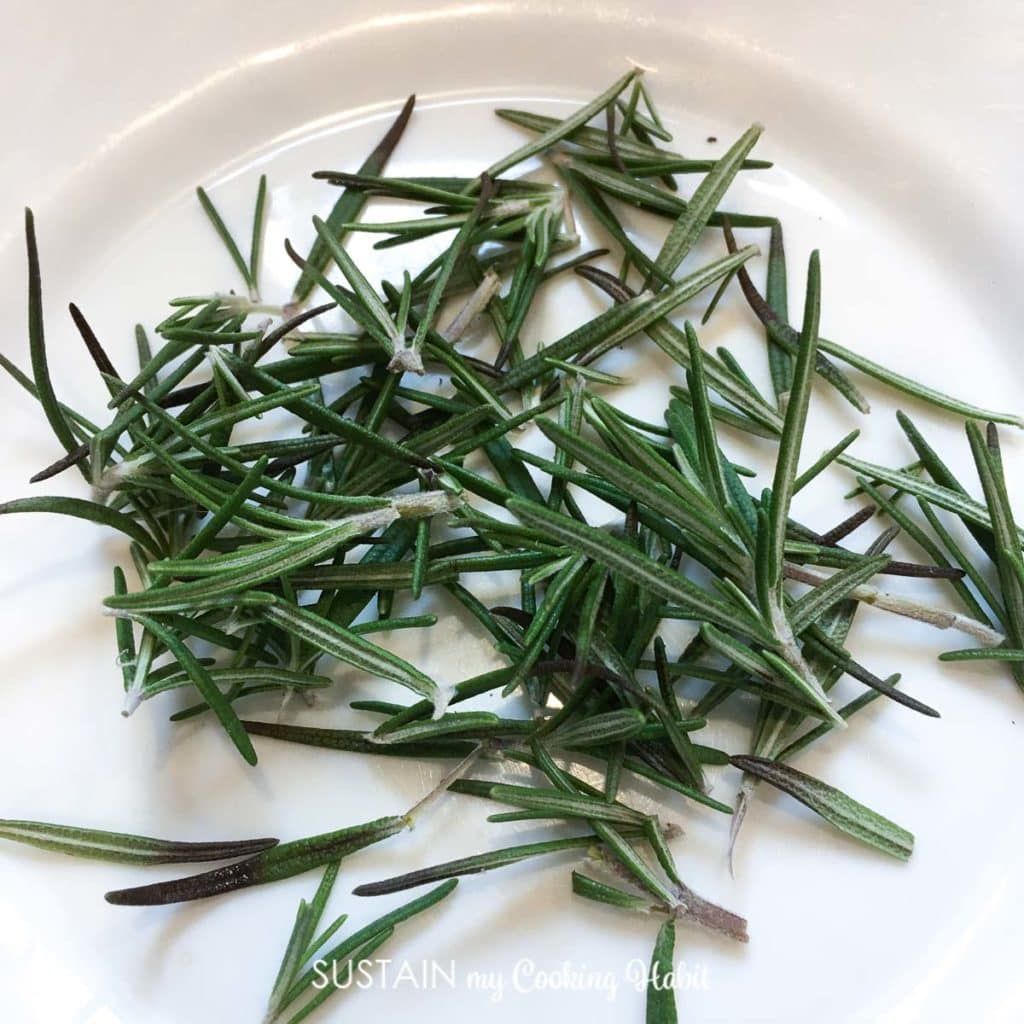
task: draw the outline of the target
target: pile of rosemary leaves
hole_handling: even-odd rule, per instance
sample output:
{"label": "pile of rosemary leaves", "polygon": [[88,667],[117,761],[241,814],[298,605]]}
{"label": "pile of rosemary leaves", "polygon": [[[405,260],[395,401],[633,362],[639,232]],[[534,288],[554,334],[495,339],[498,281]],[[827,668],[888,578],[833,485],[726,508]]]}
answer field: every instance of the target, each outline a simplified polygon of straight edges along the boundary
{"label": "pile of rosemary leaves", "polygon": [[[732,814],[732,842],[759,781],[783,791],[853,838],[903,860],[914,844],[907,830],[792,764],[798,754],[881,697],[900,705],[894,713],[938,714],[847,651],[846,641],[862,604],[964,633],[970,643],[944,660],[1001,659],[1024,688],[1024,560],[1003,473],[996,423],[1023,425],[1020,417],[980,409],[897,374],[818,334],[821,270],[811,254],[801,317],[790,320],[782,226],[775,217],[730,213],[721,203],[734,177],[771,165],[749,157],[762,131],[753,125],[716,161],[679,156],[638,70],[563,120],[509,109],[497,114],[526,132],[524,144],[474,177],[388,178],[385,167],[413,112],[413,97],[356,173],[327,170],[314,175],[340,194],[305,256],[288,246],[299,276],[287,304],[268,307],[259,291],[267,180],[260,178],[247,255],[202,189],[197,196],[239,273],[243,291],[177,298],[151,333],[138,326],[138,372],[119,373],[77,306],[70,313],[109,395],[110,422],[97,426],[56,396],[46,365],[39,264],[31,212],[26,214],[31,374],[3,359],[4,369],[36,399],[65,454],[33,477],[34,484],[75,468],[92,489],[92,498],[32,497],[7,502],[0,512],[50,512],[93,520],[126,536],[133,575],[115,566],[110,598],[127,713],[167,691],[189,689],[195,702],[173,718],[212,717],[248,763],[256,764],[255,736],[377,756],[442,759],[452,766],[437,790],[408,812],[301,839],[183,843],[27,821],[0,821],[0,837],[66,853],[136,864],[230,861],[200,874],[107,893],[110,903],[142,906],[198,899],[322,868],[315,896],[299,905],[266,1018],[300,1022],[336,991],[314,987],[314,961],[336,973],[369,958],[402,922],[450,895],[458,877],[570,850],[581,857],[570,879],[578,896],[660,918],[651,977],[671,969],[676,921],[688,920],[746,942],[746,921],[693,893],[679,873],[672,848],[677,829],[619,796],[622,783],[639,776],[699,813]],[[434,886],[346,938],[323,913],[347,854],[402,833],[445,790],[501,805],[490,821],[548,820],[560,828],[551,840],[507,846],[358,887],[361,897]],[[915,459],[901,469],[867,463],[850,454],[856,430],[816,459],[802,458],[804,426],[814,390],[831,388],[862,413],[868,406],[850,370],[874,379],[890,402],[908,394],[964,421],[980,484],[958,481],[908,417],[897,413]],[[394,615],[428,592],[459,602],[502,657],[502,668],[448,685],[375,641],[374,633],[431,627],[434,614]],[[409,690],[408,702],[355,701],[381,720],[372,732],[243,720],[248,696],[329,687],[333,660]],[[705,321],[732,288],[763,327],[773,393],[763,394],[728,349],[702,351],[696,327],[672,319],[684,302],[708,294]],[[601,368],[601,357],[624,344],[657,346],[678,365],[662,415],[648,423],[615,407],[616,376]],[[606,297],[604,311],[528,353],[521,340],[538,295],[554,279]],[[447,232],[440,255],[393,281],[374,282],[345,247],[355,231],[380,232],[384,248]],[[864,504],[823,527],[794,519],[792,499],[822,472],[851,471]],[[725,702],[752,702],[758,711],[747,751],[732,753],[701,742],[702,730]],[[720,442],[736,431],[759,437],[775,452],[771,487],[754,494]],[[936,607],[885,591],[885,574],[946,580],[950,606]],[[628,206],[661,217],[666,229],[653,258],[629,236],[619,215]],[[519,574],[519,605],[487,607],[473,585],[499,571]],[[283,408],[296,431],[241,443],[235,429]],[[402,221],[374,224],[359,217],[375,196],[423,207]],[[730,766],[744,775],[737,806],[710,796],[709,776]],[[601,225],[609,248],[579,254],[573,209]],[[649,985],[647,1021],[676,1020],[672,990]],[[746,270],[760,250],[733,237],[741,229],[767,247],[767,285],[762,295]],[[892,523],[862,552],[845,539],[876,512]],[[885,552],[900,531],[923,552],[924,563],[898,561]],[[458,706],[495,691],[510,699],[508,716]],[[488,330],[495,336],[493,360],[470,356],[459,342]],[[488,779],[503,762],[532,770],[531,786]],[[859,697],[838,708],[829,693],[844,674],[863,686]],[[616,519],[612,526],[588,523],[578,499],[585,494]],[[550,442],[544,458],[516,445],[529,424]],[[698,266],[694,244],[720,232],[720,256]],[[681,650],[665,642],[678,619],[698,625]],[[538,155],[552,172],[545,181],[514,174]],[[681,175],[698,177],[687,200],[676,183]],[[958,520],[983,556],[966,553]],[[683,704],[678,682],[703,695]]]}

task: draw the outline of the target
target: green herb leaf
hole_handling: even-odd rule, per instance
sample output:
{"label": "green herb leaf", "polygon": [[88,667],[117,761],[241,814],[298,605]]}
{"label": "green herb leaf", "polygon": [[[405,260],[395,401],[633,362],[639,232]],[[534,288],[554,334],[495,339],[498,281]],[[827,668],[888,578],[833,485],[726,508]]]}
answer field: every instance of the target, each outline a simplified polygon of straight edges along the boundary
{"label": "green herb leaf", "polygon": [[[40,267],[33,212],[25,208],[25,230],[28,266],[28,324],[30,355],[35,392],[48,422],[56,438],[68,453],[78,450],[79,445],[61,405],[58,401],[50,378],[44,334]],[[80,468],[88,479],[87,463],[83,462]]]}
{"label": "green herb leaf", "polygon": [[646,1024],[677,1024],[678,1020],[673,980],[674,976],[675,920],[669,917],[660,927],[652,955],[647,982],[646,1007]]}
{"label": "green herb leaf", "polygon": [[740,137],[701,182],[690,199],[684,212],[672,227],[656,259],[656,266],[664,275],[671,275],[693,247],[744,161],[763,131],[762,125],[755,124]]}
{"label": "green herb leaf", "polygon": [[845,833],[897,859],[908,860],[912,852],[914,840],[911,833],[833,787],[789,766],[757,757],[741,755],[731,758],[733,765],[765,781],[795,798]]}
{"label": "green herb leaf", "polygon": [[[373,176],[380,174],[404,132],[412,113],[415,103],[415,95],[410,95],[390,128],[360,167],[359,174]],[[331,239],[341,242],[340,226],[355,220],[366,201],[367,194],[358,188],[349,188],[337,199],[325,222]],[[316,272],[322,272],[330,258],[330,252],[319,235],[306,260],[307,267],[303,270],[293,290],[291,305],[296,308],[307,299],[316,284]]]}
{"label": "green herb leaf", "polygon": [[509,499],[508,507],[524,524],[546,531],[561,543],[578,549],[608,568],[620,573],[665,600],[676,602],[691,611],[697,619],[711,621],[749,636],[771,642],[762,624],[751,617],[746,611],[708,593],[685,577],[668,569],[603,531],[587,526],[539,505],[519,499]]}
{"label": "green herb leaf", "polygon": [[0,838],[46,850],[78,857],[119,863],[136,864],[193,863],[255,855],[278,844],[278,840],[272,838],[232,841],[198,842],[181,842],[136,835],[41,822],[6,819],[0,819]]}

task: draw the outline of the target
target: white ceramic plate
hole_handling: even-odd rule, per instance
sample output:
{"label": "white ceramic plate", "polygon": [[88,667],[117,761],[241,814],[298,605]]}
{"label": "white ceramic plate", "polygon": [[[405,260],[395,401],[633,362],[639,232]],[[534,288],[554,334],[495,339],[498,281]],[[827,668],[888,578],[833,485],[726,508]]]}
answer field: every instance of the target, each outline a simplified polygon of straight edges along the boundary
{"label": "white ceramic plate", "polygon": [[[210,10],[44,0],[0,15],[3,156],[0,160],[0,332],[4,353],[26,364],[20,205],[37,208],[53,372],[60,392],[98,415],[101,393],[63,310],[69,298],[80,303],[116,358],[127,365],[134,321],[156,322],[169,294],[237,285],[190,193],[201,182],[241,226],[260,171],[272,185],[266,294],[284,296],[293,276],[279,246],[285,233],[306,241],[309,215],[332,198],[307,175],[318,166],[355,167],[408,91],[421,95],[415,121],[390,168],[411,173],[476,172],[519,137],[489,113],[499,102],[562,111],[620,74],[628,57],[659,69],[650,80],[687,153],[711,154],[755,118],[769,128],[759,151],[778,165],[735,186],[732,206],[776,211],[785,221],[796,304],[807,251],[823,250],[825,334],[987,406],[1021,410],[1020,297],[1014,254],[1023,224],[1011,176],[1019,159],[1020,13],[1000,4],[940,4],[905,12],[877,2],[807,16],[804,5],[650,4],[639,10],[507,5],[225,3]],[[863,612],[855,645],[880,671],[904,670],[907,688],[943,710],[938,722],[878,702],[847,734],[822,744],[800,762],[916,831],[914,858],[901,866],[843,839],[785,799],[762,796],[749,816],[733,881],[724,866],[725,819],[672,803],[666,812],[687,827],[677,853],[693,886],[750,918],[752,944],[738,949],[684,928],[676,949],[691,987],[679,993],[683,1020],[1015,1021],[1024,1016],[1024,992],[1014,958],[1021,945],[1020,697],[1004,672],[937,666],[933,655],[961,640]],[[120,545],[83,523],[14,516],[1,522],[2,814],[187,838],[274,834],[289,838],[407,808],[436,780],[437,771],[262,741],[258,770],[248,770],[207,722],[171,729],[157,701],[121,720],[111,624],[98,613]],[[6,1020],[55,1024],[258,1020],[299,898],[312,893],[314,875],[200,905],[142,910],[107,907],[102,891],[164,874],[65,860],[10,845],[0,852],[0,979]],[[407,928],[388,952],[417,969],[432,958],[456,974],[456,987],[385,983],[341,996],[323,1019],[386,1014],[423,1020],[641,1020],[643,999],[630,982],[633,958],[648,959],[656,925],[588,905],[570,895],[566,859],[466,880],[448,903]],[[450,799],[415,833],[346,861],[335,903],[360,924],[389,903],[347,896],[355,883],[511,841],[477,805]],[[27,493],[26,477],[58,454],[31,400],[5,381],[0,418],[6,443],[0,498]],[[860,453],[896,464],[905,458],[884,392],[869,387],[878,411],[866,421],[825,395],[815,405],[809,445],[814,452],[861,424]],[[488,645],[451,623],[395,647],[451,682],[494,664]],[[601,305],[576,287],[547,299],[530,337],[551,338]],[[705,346],[727,341],[764,377],[758,341],[739,311],[725,310],[702,335]],[[295,719],[327,725],[354,721],[345,702],[363,691],[344,673],[333,697]],[[644,354],[625,361],[645,383],[628,400],[642,406],[663,395],[668,368]],[[970,476],[960,426],[905,402],[916,414]],[[838,518],[839,481],[801,498],[800,514],[823,527]],[[1009,477],[1024,481],[1020,438],[1005,430]],[[500,994],[469,983],[474,970],[504,981]],[[71,473],[46,485],[51,493],[82,493]],[[537,991],[565,977],[590,991]],[[730,800],[734,779],[720,776],[714,793]],[[269,702],[249,713],[273,717]]]}

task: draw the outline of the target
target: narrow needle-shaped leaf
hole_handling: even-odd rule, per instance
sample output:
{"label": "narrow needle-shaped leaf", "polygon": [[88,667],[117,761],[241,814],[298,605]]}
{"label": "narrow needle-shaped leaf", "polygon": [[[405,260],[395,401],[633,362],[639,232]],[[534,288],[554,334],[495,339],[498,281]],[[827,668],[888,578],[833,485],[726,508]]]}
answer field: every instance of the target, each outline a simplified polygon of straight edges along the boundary
{"label": "narrow needle-shaped leaf", "polygon": [[[804,708],[810,708],[813,715],[827,718],[836,724],[843,725],[817,680],[812,678],[809,669],[804,672],[799,671],[772,651],[757,652],[705,621],[701,628],[701,636],[710,647],[729,658],[738,667],[761,678],[780,681],[784,692],[788,689],[798,696]],[[779,699],[773,693],[772,700]]]}
{"label": "narrow needle-shaped leaf", "polygon": [[[380,174],[404,132],[412,113],[415,103],[415,95],[410,95],[390,128],[360,167],[359,174],[375,176]],[[291,305],[294,309],[305,301],[317,283],[316,273],[323,271],[330,258],[330,252],[321,237],[317,238],[305,262],[308,266],[304,268],[293,290]],[[359,188],[348,188],[336,201],[326,220],[326,224],[331,238],[341,242],[340,226],[355,220],[366,201],[367,193]]]}
{"label": "narrow needle-shaped leaf", "polygon": [[771,545],[769,558],[775,589],[781,588],[784,547],[791,500],[797,475],[798,463],[811,395],[818,340],[818,327],[820,316],[820,268],[818,255],[815,251],[810,257],[803,326],[800,337],[800,347],[793,373],[792,387],[788,398],[782,435],[780,439],[771,493],[770,527]]}
{"label": "narrow needle-shaped leaf", "polygon": [[656,295],[644,294],[606,311],[511,369],[502,380],[502,390],[522,387],[550,368],[545,360],[549,358],[567,359],[599,346],[605,351],[668,315],[678,306],[756,254],[757,248],[749,245],[732,256],[715,261],[672,284]]}
{"label": "narrow needle-shaped leaf", "polygon": [[163,588],[152,587],[145,591],[105,600],[108,607],[134,612],[176,611],[183,607],[214,603],[230,594],[245,594],[248,600],[268,604],[268,596],[252,589],[260,584],[317,561],[332,553],[347,541],[385,527],[401,518],[415,518],[449,510],[455,505],[447,494],[435,493],[395,498],[390,507],[353,515],[333,523],[329,522],[310,530],[242,548],[237,552],[211,556],[193,562],[190,573],[201,578]]}
{"label": "narrow needle-shaped leaf", "polygon": [[740,137],[701,182],[690,199],[684,211],[672,227],[657,257],[655,265],[663,275],[672,275],[693,247],[741,166],[746,157],[756,143],[763,129],[761,125],[755,124]]}
{"label": "narrow needle-shaped leaf", "polygon": [[[117,660],[122,672],[125,689],[129,688],[134,673],[137,656],[136,646],[132,624],[130,620],[118,617],[115,621],[115,633],[117,644]],[[120,566],[114,566],[114,593],[120,595],[126,594],[128,590],[126,577]]]}
{"label": "narrow needle-shaped leaf", "polygon": [[731,759],[733,765],[748,773],[764,780],[803,803],[833,825],[855,838],[900,860],[908,860],[912,852],[914,840],[913,835],[898,825],[831,786],[789,766],[758,757],[738,755]]}
{"label": "narrow needle-shaped leaf", "polygon": [[206,191],[201,187],[197,187],[196,194],[200,204],[222,242],[250,292],[254,294],[255,286],[251,271],[251,266],[243,257],[233,237]]}
{"label": "narrow needle-shaped leaf", "polygon": [[[679,906],[679,901],[624,835],[620,828],[599,817],[587,819],[594,831],[601,839],[610,856],[665,907],[671,910]],[[534,741],[531,746],[537,767],[549,778],[563,795],[571,798],[586,791],[587,785],[558,767],[542,745]],[[609,804],[602,793],[592,799],[604,807],[621,807],[621,804]],[[646,826],[650,816],[642,816],[640,827]]]}
{"label": "narrow needle-shaped leaf", "polygon": [[571,850],[586,849],[599,843],[600,839],[594,833],[580,836],[512,846],[449,861],[376,882],[359,885],[353,890],[353,894],[359,896],[378,896],[405,890],[445,879],[480,873],[518,863],[526,859]]}
{"label": "narrow needle-shaped leaf", "polygon": [[442,697],[436,683],[409,663],[383,648],[364,639],[352,631],[306,609],[279,600],[259,610],[268,621],[280,627],[321,651],[372,675],[390,679],[433,701],[442,711]]}
{"label": "narrow needle-shaped leaf", "polygon": [[[332,975],[336,966],[346,968],[338,973],[339,978],[352,978],[355,959],[369,956],[392,933],[397,925],[429,909],[452,893],[458,884],[458,879],[451,879],[415,899],[392,910],[350,935],[337,945],[322,953],[317,960],[317,965],[328,968],[328,976]],[[289,1019],[288,1024],[297,1024],[342,988],[332,984],[324,986],[320,981],[322,974],[313,965],[301,976],[283,997],[282,1006],[288,1006],[305,993],[313,989],[316,993],[298,1012]]]}
{"label": "narrow needle-shaped leaf", "polygon": [[583,749],[606,746],[613,743],[628,741],[641,733],[646,723],[645,715],[637,709],[623,709],[592,715],[561,727],[549,734],[549,742],[556,747],[575,749]]}
{"label": "narrow needle-shaped leaf", "polygon": [[[31,365],[36,394],[50,427],[60,444],[70,453],[78,449],[79,445],[63,409],[57,398],[50,378],[44,334],[40,265],[32,210],[25,209],[25,230],[28,265],[28,329]],[[85,476],[89,478],[85,462],[80,465]]]}
{"label": "narrow needle-shaped leaf", "polygon": [[206,702],[216,715],[230,738],[247,762],[252,765],[256,764],[257,756],[250,739],[231,704],[221,692],[208,670],[172,630],[150,616],[140,615],[136,618],[145,628],[162,642],[188,675]]}
{"label": "narrow needle-shaped leaf", "polygon": [[599,881],[589,876],[574,870],[572,874],[572,887],[575,894],[590,900],[618,908],[643,913],[650,913],[653,909],[649,899]]}
{"label": "narrow needle-shaped leaf", "polygon": [[[994,424],[990,423],[985,437],[976,423],[969,421],[966,426],[968,438],[991,518],[993,535],[997,545],[995,561],[1005,612],[1005,624],[1007,635],[1007,647],[1016,648],[1024,647],[1024,581],[1019,572],[1021,544],[1007,490],[997,432]],[[1009,666],[1019,686],[1024,690],[1024,665],[1014,662]]]}
{"label": "narrow needle-shaped leaf", "polygon": [[674,986],[675,972],[674,956],[675,940],[675,920],[669,917],[660,927],[652,954],[646,986],[646,1003],[645,1020],[646,1024],[677,1024],[678,1019]]}
{"label": "narrow needle-shaped leaf", "polygon": [[447,758],[461,759],[471,753],[477,744],[470,741],[443,738],[435,740],[408,740],[401,742],[381,742],[375,734],[361,730],[329,729],[269,722],[243,721],[243,725],[251,735],[264,736],[288,742],[334,750],[386,757]]}
{"label": "narrow needle-shaped leaf", "polygon": [[481,185],[476,203],[453,239],[436,274],[413,338],[407,346],[403,344],[399,347],[389,364],[389,369],[396,373],[406,370],[422,373],[421,352],[429,330],[435,328],[436,316],[456,264],[462,257],[477,226],[481,213],[493,194],[493,182],[485,174],[481,180]]}
{"label": "narrow needle-shaped leaf", "polygon": [[278,881],[339,860],[352,853],[390,837],[405,829],[408,825],[404,818],[391,816],[362,824],[281,844],[242,861],[195,875],[169,881],[109,892],[104,896],[109,904],[132,906],[155,906],[207,898],[238,889]]}
{"label": "narrow needle-shaped leaf", "polygon": [[864,583],[880,571],[890,561],[889,556],[884,554],[870,558],[866,558],[859,564],[853,565],[830,576],[826,582],[820,584],[793,604],[788,613],[794,632],[798,634],[837,604],[847,598],[854,589]]}
{"label": "narrow needle-shaped leaf", "polygon": [[384,346],[389,355],[394,356],[403,343],[396,324],[386,306],[358,266],[332,234],[327,224],[318,217],[313,217],[314,226],[327,251],[344,275],[365,312],[363,324]]}
{"label": "narrow needle-shaped leaf", "polygon": [[553,789],[544,789],[498,784],[490,787],[489,794],[491,798],[531,812],[533,816],[607,822],[627,826],[640,827],[645,819],[642,813],[620,804],[609,804],[595,798],[569,794]]}
{"label": "narrow needle-shaped leaf", "polygon": [[[938,485],[909,472],[858,459],[848,455],[842,455],[837,458],[837,462],[870,481],[882,482],[926,501],[930,504],[953,513],[965,521],[991,529],[992,523],[989,510],[986,505],[949,488]],[[1024,544],[1024,532],[1018,528],[1016,535],[1020,544]]]}
{"label": "narrow needle-shaped leaf", "polygon": [[[770,229],[769,251],[765,299],[779,319],[788,323],[788,299],[787,272],[782,225],[777,222]],[[792,385],[793,363],[792,355],[772,339],[770,332],[766,332],[770,373],[778,407],[784,412]]]}
{"label": "narrow needle-shaped leaf", "polygon": [[662,706],[656,709],[659,720],[665,728],[673,748],[679,757],[685,770],[699,791],[705,791],[705,782],[699,759],[693,743],[679,725],[681,716],[668,672],[667,657],[663,640],[658,636],[654,643],[655,663],[662,700]]}
{"label": "narrow needle-shaped leaf", "polygon": [[0,514],[35,512],[53,513],[88,520],[97,524],[112,527],[139,544],[152,555],[159,556],[161,552],[158,544],[150,534],[130,516],[104,505],[84,499],[56,496],[17,499],[0,504]]}
{"label": "narrow needle-shaped leaf", "polygon": [[669,569],[609,534],[549,510],[544,506],[518,499],[510,499],[507,506],[523,523],[547,532],[561,543],[582,551],[601,564],[620,573],[664,600],[678,603],[692,612],[696,618],[706,620],[755,638],[771,642],[763,625],[744,610],[712,595],[682,575]]}
{"label": "narrow needle-shaped leaf", "polygon": [[[792,492],[795,495],[810,483],[834,462],[860,435],[859,429],[854,429],[835,445],[824,453],[794,481]],[[787,386],[791,388],[791,377],[787,377]],[[792,366],[792,361],[787,365]],[[787,400],[789,392],[787,389]]]}
{"label": "narrow needle-shaped leaf", "polygon": [[267,179],[264,173],[259,180],[254,210],[249,262],[249,278],[253,301],[259,301],[259,275],[261,264],[265,222],[265,212],[267,189]]}
{"label": "narrow needle-shaped leaf", "polygon": [[[488,167],[485,172],[492,178],[498,178],[501,174],[532,156],[542,153],[583,126],[617,98],[634,80],[640,72],[634,68],[623,76],[609,88],[565,119],[553,125],[546,131]],[[474,181],[466,191],[476,187],[478,183]]]}
{"label": "narrow needle-shaped leaf", "polygon": [[[819,338],[820,351],[832,356],[900,392],[911,395],[937,407],[964,417],[998,422],[1024,428],[1024,417],[1011,413],[1002,413],[984,409],[946,394],[885,367],[847,348],[825,338]],[[757,290],[747,273],[741,269],[736,276],[753,310],[765,325],[772,339],[791,352],[796,348],[798,335],[789,325],[781,321]],[[838,379],[832,375],[836,368],[819,360],[818,371],[838,387]],[[865,400],[854,390],[860,401],[850,399],[863,411],[870,411]]]}
{"label": "narrow needle-shaped leaf", "polygon": [[[968,492],[958,479],[924,437],[910,418],[901,410],[897,410],[896,415],[897,421],[913,448],[922,468],[925,469],[935,483],[968,498]],[[996,545],[991,530],[965,519],[965,525],[968,531],[992,560],[996,561]]]}
{"label": "narrow needle-shaped leaf", "polygon": [[1008,648],[969,648],[944,652],[939,655],[939,660],[949,662],[980,661],[995,661],[1024,662],[1024,650]]}
{"label": "narrow needle-shaped leaf", "polygon": [[278,840],[271,838],[232,841],[182,842],[114,832],[41,822],[7,819],[0,819],[0,838],[50,851],[83,858],[130,864],[195,863],[255,855],[278,844]]}

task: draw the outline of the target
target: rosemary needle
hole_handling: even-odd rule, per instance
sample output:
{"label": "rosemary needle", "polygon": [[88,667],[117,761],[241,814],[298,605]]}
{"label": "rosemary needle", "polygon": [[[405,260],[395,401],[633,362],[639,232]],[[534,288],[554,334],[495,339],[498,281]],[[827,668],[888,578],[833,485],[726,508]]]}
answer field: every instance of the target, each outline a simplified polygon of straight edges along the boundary
{"label": "rosemary needle", "polygon": [[[317,964],[351,971],[394,938],[399,925],[450,895],[458,878],[554,855],[575,856],[571,891],[612,910],[660,915],[647,989],[647,1021],[672,1024],[678,1019],[671,975],[678,921],[691,921],[745,943],[747,922],[690,890],[676,862],[677,829],[630,801],[635,779],[690,812],[731,815],[731,845],[760,781],[792,796],[837,830],[901,861],[911,857],[914,836],[892,821],[788,762],[818,738],[862,742],[846,722],[880,697],[930,718],[939,713],[897,687],[900,673],[875,672],[846,649],[862,604],[970,635],[980,646],[946,651],[941,661],[994,661],[1024,686],[1024,540],[994,423],[1022,423],[936,391],[819,336],[822,286],[818,253],[810,254],[801,327],[791,327],[783,224],[768,212],[730,213],[722,204],[736,178],[772,166],[749,156],[763,129],[754,124],[717,160],[691,159],[661,146],[672,138],[638,68],[563,119],[507,109],[497,114],[530,137],[479,175],[385,176],[385,166],[413,116],[413,96],[359,169],[315,172],[336,199],[326,217],[314,217],[307,257],[284,244],[300,275],[285,301],[260,296],[270,184],[259,176],[245,251],[204,189],[196,195],[246,290],[177,297],[135,334],[138,365],[122,376],[78,306],[69,309],[111,411],[101,426],[57,398],[49,373],[34,217],[26,211],[30,376],[2,356],[0,364],[38,403],[64,455],[32,477],[36,483],[75,465],[95,488],[91,497],[28,497],[0,503],[0,514],[43,512],[88,520],[119,533],[136,575],[115,567],[110,610],[126,706],[185,695],[172,721],[221,729],[251,765],[264,738],[353,755],[455,762],[439,784],[411,811],[300,839],[187,843],[31,821],[0,821],[0,837],[61,853],[137,865],[232,860],[197,875],[109,891],[108,902],[141,907],[201,899],[322,869],[316,893],[299,904],[271,990],[266,1020],[304,1021],[336,991],[315,986]],[[325,916],[343,858],[409,830],[443,793],[497,804],[490,822],[577,828],[436,863],[355,888],[361,897],[441,884],[346,935],[346,915]],[[821,379],[863,413],[868,400],[833,359],[966,422],[978,483],[961,482],[906,415],[896,417],[918,460],[894,469],[856,456],[857,429],[811,458],[805,425]],[[312,697],[332,685],[334,663],[382,690],[349,705],[377,727],[261,721],[257,695]],[[491,645],[499,668],[455,683],[392,651],[387,635],[415,627],[431,646],[465,632]],[[603,363],[616,348],[652,345],[670,359],[664,401],[636,416],[616,404],[629,380]],[[709,330],[726,329],[735,280],[747,321],[765,334],[770,395],[726,344],[706,345],[687,316],[700,293]],[[536,346],[538,297],[557,278],[562,288],[600,288],[605,309]],[[853,471],[872,504],[818,525],[798,520],[801,491],[841,470]],[[947,581],[966,613],[876,587],[880,573]],[[727,701],[752,708],[749,754],[735,754],[714,743]],[[375,232],[400,266],[390,282],[347,246],[352,232]],[[735,430],[760,438],[770,487],[757,490],[731,450]],[[767,280],[762,296],[747,269],[760,250],[736,244],[733,227],[767,232]],[[732,766],[744,773],[736,809],[709,795],[719,770]],[[607,235],[607,247],[578,254],[577,206]],[[861,554],[846,538],[876,514],[893,523]],[[891,558],[885,550],[899,530],[924,551],[925,565]],[[940,514],[963,522],[994,569],[966,552]],[[379,198],[413,208],[399,220],[360,219]],[[505,572],[519,603],[495,603],[480,586]],[[651,213],[664,230],[644,239],[622,211]],[[549,162],[552,183],[519,176],[519,166],[534,156]],[[722,228],[728,253],[702,258],[707,229]],[[832,700],[842,675],[866,689],[840,708]],[[458,634],[430,629],[459,607]],[[673,175],[702,175],[685,198]],[[690,621],[694,636],[680,645],[672,625]],[[612,521],[593,519],[588,494]],[[499,775],[465,777],[473,764]],[[319,288],[329,301],[304,309]],[[618,274],[593,263],[607,254]]]}

